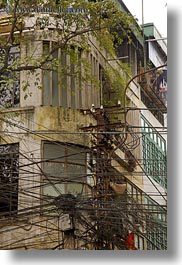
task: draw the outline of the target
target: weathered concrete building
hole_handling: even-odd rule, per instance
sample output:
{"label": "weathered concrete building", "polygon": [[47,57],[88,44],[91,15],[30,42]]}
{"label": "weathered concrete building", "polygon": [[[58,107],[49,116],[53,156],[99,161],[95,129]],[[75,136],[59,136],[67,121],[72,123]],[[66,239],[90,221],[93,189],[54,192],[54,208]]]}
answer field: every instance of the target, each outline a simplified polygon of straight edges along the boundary
{"label": "weathered concrete building", "polygon": [[[7,85],[1,82],[0,93],[0,178],[1,185],[0,202],[0,249],[124,249],[166,249],[166,219],[166,169],[165,165],[166,153],[166,139],[159,134],[164,124],[161,120],[166,112],[166,106],[157,93],[149,86],[149,80],[141,71],[143,63],[143,44],[141,38],[133,31],[131,37],[133,41],[130,45],[124,37],[123,43],[118,46],[117,53],[118,59],[114,57],[103,49],[92,35],[88,40],[89,50],[84,50],[73,42],[69,48],[69,54],[59,47],[52,52],[60,38],[55,29],[55,18],[47,8],[32,12],[32,17],[25,17],[22,28],[17,34],[21,33],[22,38],[16,45],[12,45],[9,54],[8,64],[27,64],[27,69],[10,73],[13,82]],[[5,39],[11,29],[11,25],[8,14],[2,9],[0,19],[0,35]],[[47,55],[50,51],[56,63],[51,70],[47,61],[44,67],[36,67],[35,62]],[[126,58],[131,68],[131,74],[126,71],[123,63]],[[34,69],[28,69],[29,64],[28,60],[34,60]],[[118,91],[113,88],[114,82],[120,82]],[[94,77],[90,79],[81,78],[84,73]],[[128,12],[125,5],[120,1],[120,7]],[[87,73],[85,60],[90,67]],[[5,52],[1,46],[2,57]],[[153,150],[149,148],[151,141]],[[154,64],[154,68],[159,66]]]}

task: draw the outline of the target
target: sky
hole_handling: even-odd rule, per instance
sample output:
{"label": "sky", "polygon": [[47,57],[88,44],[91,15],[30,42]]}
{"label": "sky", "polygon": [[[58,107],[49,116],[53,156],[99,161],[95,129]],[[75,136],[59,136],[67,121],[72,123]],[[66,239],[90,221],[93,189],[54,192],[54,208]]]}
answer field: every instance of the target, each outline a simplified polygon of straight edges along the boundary
{"label": "sky", "polygon": [[[162,36],[163,37],[167,37],[167,0],[143,0],[144,16],[144,23],[148,23],[153,22],[156,27]],[[123,0],[123,1],[129,10],[132,14],[134,16],[138,19],[138,22],[141,26],[142,22],[142,0]]]}

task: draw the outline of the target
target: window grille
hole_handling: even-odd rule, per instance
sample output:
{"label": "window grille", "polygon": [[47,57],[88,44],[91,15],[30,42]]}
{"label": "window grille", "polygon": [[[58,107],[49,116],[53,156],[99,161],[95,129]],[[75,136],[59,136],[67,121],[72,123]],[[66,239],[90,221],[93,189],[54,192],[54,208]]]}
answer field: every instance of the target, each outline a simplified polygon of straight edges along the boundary
{"label": "window grille", "polygon": [[143,136],[142,136],[143,158],[143,165],[145,170],[149,176],[150,176],[159,184],[164,188],[167,189],[167,167],[166,146],[166,142],[164,138],[159,134],[155,128],[153,128],[151,124],[143,117],[142,118],[142,130]]}
{"label": "window grille", "polygon": [[[6,107],[6,108],[19,106],[20,100],[20,73],[17,71],[13,71],[16,69],[18,61],[20,57],[20,51],[19,46],[18,46],[11,47],[9,54],[7,70],[1,74],[0,81],[0,106]],[[3,60],[5,55],[5,51],[4,49],[0,49],[0,57],[2,65],[4,61]]]}
{"label": "window grille", "polygon": [[0,145],[0,215],[2,214],[6,214],[11,215],[16,213],[18,206],[18,173],[19,155],[18,151],[19,149],[19,145],[17,144],[8,144],[4,145]]}

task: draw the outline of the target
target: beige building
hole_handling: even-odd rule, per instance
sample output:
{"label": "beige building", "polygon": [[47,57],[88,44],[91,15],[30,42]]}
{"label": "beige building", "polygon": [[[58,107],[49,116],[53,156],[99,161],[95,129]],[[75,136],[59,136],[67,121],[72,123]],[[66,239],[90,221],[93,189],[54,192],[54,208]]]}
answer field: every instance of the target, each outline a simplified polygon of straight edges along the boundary
{"label": "beige building", "polygon": [[[143,59],[138,50],[142,51],[142,42],[133,31],[132,36],[133,41],[130,45],[124,40],[117,51],[121,58],[124,51],[131,69],[131,73],[127,72],[122,63],[100,47],[97,41],[92,37],[88,38],[89,50],[84,50],[77,46],[71,44],[68,52],[60,48],[56,49],[52,57],[57,62],[53,69],[39,68],[33,71],[24,70],[17,73],[10,73],[13,82],[6,86],[2,81],[0,88],[0,181],[1,185],[0,198],[0,249],[20,249],[24,250],[35,249],[111,249],[115,250],[132,249],[166,249],[166,183],[165,177],[164,158],[166,150],[166,140],[160,134],[162,124],[143,99],[146,98],[152,100],[155,106],[153,110],[159,107],[159,98],[152,98],[149,92],[141,94],[146,89],[143,80],[135,78],[127,87],[127,81],[140,72]],[[18,44],[10,48],[8,65],[18,62],[24,64],[30,59],[35,62],[53,50],[59,40],[51,13],[47,10],[34,12],[32,17],[25,19],[22,31],[22,38]],[[9,16],[2,9],[0,19],[0,35],[4,38],[10,33]],[[149,145],[150,133],[152,141],[157,141],[162,155],[154,161],[150,156],[150,150],[145,148]],[[112,86],[118,79],[118,72],[122,86],[117,91]],[[160,101],[163,109],[162,116],[166,110],[166,106]],[[93,78],[85,79],[81,77],[89,74]],[[122,8],[127,9],[120,0]],[[2,46],[0,51],[2,55],[4,51]],[[157,152],[153,144],[153,152]],[[48,23],[44,26],[45,18]],[[156,172],[152,174],[154,168]]]}

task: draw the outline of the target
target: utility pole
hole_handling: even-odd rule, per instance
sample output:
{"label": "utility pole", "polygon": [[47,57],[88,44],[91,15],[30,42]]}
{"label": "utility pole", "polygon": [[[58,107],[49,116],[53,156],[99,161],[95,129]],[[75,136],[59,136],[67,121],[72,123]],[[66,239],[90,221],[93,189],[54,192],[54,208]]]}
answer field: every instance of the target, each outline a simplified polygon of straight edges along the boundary
{"label": "utility pole", "polygon": [[[110,115],[119,111],[120,112],[121,106],[114,106],[106,108],[91,108],[91,110],[86,110],[87,114],[91,113],[97,122],[98,123],[94,126],[82,128],[84,130],[90,131],[92,135],[91,147],[91,151],[93,156],[96,161],[95,178],[95,184],[94,191],[93,195],[95,208],[94,210],[95,214],[94,215],[96,231],[95,235],[94,248],[97,250],[109,249],[107,250],[116,249],[125,249],[124,243],[125,237],[127,233],[127,224],[123,225],[123,220],[127,219],[126,207],[127,207],[126,201],[123,200],[122,194],[126,188],[126,184],[116,184],[114,175],[113,177],[112,165],[111,160],[114,149],[113,142],[115,138],[113,137],[112,130],[116,131],[117,125],[119,128],[124,125],[120,122],[112,122]],[[114,191],[115,187],[119,190]]]}
{"label": "utility pole", "polygon": [[108,125],[109,121],[103,108],[97,108],[93,114],[97,122],[96,134],[92,134],[94,138],[92,144],[93,155],[96,159],[97,163],[96,164],[96,172],[95,179],[96,177],[95,193],[95,197],[97,201],[97,206],[99,210],[98,213],[96,210],[97,226],[97,235],[95,243],[95,249],[99,250],[106,249],[110,249],[110,241],[107,236],[107,232],[110,228],[108,222],[108,211],[104,211],[106,210],[109,199],[109,185],[110,181],[109,170],[111,166],[111,161],[109,155],[112,148],[111,145],[111,135],[105,133],[108,129]]}
{"label": "utility pole", "polygon": [[145,41],[144,26],[144,0],[142,0],[142,23],[143,37],[143,54],[144,62],[143,60],[144,66],[144,72],[146,69],[146,48]]}

